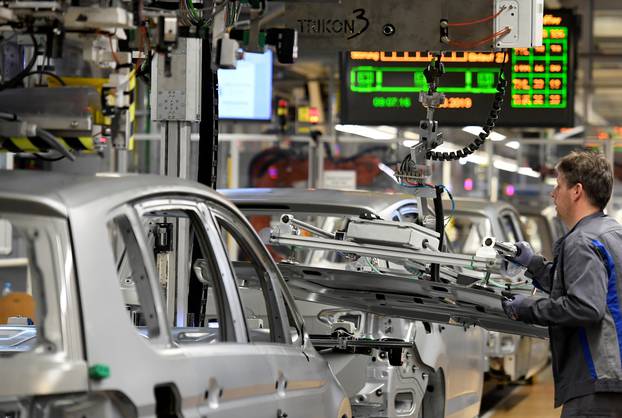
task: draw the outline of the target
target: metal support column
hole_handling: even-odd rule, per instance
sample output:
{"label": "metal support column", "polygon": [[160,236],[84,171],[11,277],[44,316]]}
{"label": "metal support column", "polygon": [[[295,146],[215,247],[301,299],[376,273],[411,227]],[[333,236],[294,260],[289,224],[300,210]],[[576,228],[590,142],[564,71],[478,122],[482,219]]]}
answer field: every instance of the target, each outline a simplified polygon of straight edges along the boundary
{"label": "metal support column", "polygon": [[324,165],[326,157],[325,148],[325,143],[319,140],[317,146],[316,154],[317,158],[316,165],[316,179],[315,188],[324,188]]}
{"label": "metal support column", "polygon": [[230,151],[229,166],[227,182],[227,188],[240,188],[240,151],[241,143],[237,140],[233,140],[230,144]]}
{"label": "metal support column", "polygon": [[164,122],[162,128],[164,135],[160,153],[160,175],[175,177],[186,179],[190,177],[190,148],[191,124],[187,122]]}
{"label": "metal support column", "polygon": [[319,165],[323,163],[323,153],[320,153],[320,149],[324,149],[320,139],[321,137],[321,132],[317,131],[311,131],[311,140],[309,141],[308,152],[308,188],[317,188],[319,179]]}
{"label": "metal support column", "polygon": [[128,169],[128,154],[127,149],[123,149],[112,147],[110,157],[110,166],[111,172],[122,173],[127,173]]}
{"label": "metal support column", "polygon": [[[185,219],[180,219],[173,224],[173,239],[176,244],[177,252],[158,254],[158,263],[164,262],[168,267],[167,278],[161,278],[161,282],[166,283],[166,304],[169,314],[175,312],[174,323],[178,326],[186,326],[186,320],[188,289],[187,280],[189,276],[189,270],[188,266],[190,254],[189,233],[189,222]],[[190,172],[190,146],[191,124],[187,122],[165,122],[161,124],[164,137],[161,145],[160,160],[160,175],[188,179]]]}
{"label": "metal support column", "polygon": [[452,162],[450,161],[446,161],[441,163],[442,165],[442,184],[446,187],[451,188],[452,186]]}
{"label": "metal support column", "polygon": [[498,202],[498,192],[499,182],[498,173],[494,165],[494,145],[491,140],[486,141],[486,145],[485,149],[487,153],[488,163],[487,171],[488,183],[488,195],[491,202]]}
{"label": "metal support column", "polygon": [[[191,157],[191,130],[193,122],[199,122],[201,117],[201,84],[202,40],[195,38],[180,38],[176,49],[171,52],[168,63],[165,57],[159,54],[152,68],[152,120],[159,121],[163,135],[160,151],[160,175],[190,179]],[[166,290],[165,294],[167,311],[176,326],[187,326],[188,298],[190,276],[189,265],[191,258],[191,248],[189,226],[189,220],[180,219],[173,223],[173,236],[175,252],[158,254],[158,264],[167,266],[165,277],[160,277],[160,281]]]}
{"label": "metal support column", "polygon": [[13,170],[14,168],[14,154],[10,152],[7,152],[0,155],[0,169],[9,170]]}

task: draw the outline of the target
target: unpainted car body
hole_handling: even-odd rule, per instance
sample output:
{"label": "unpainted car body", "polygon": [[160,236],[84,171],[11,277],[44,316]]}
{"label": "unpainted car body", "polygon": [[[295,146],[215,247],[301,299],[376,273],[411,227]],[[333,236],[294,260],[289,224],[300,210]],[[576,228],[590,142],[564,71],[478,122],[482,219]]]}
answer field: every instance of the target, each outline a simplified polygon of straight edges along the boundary
{"label": "unpainted car body", "polygon": [[[426,381],[408,369],[414,366],[420,370],[424,366],[414,363],[413,353],[406,354],[412,357],[399,366],[394,366],[375,349],[367,355],[342,352],[323,352],[350,397],[355,416],[382,417],[417,416],[419,409],[399,410],[408,392],[413,393],[415,404],[428,402],[428,412],[424,409],[423,416],[434,416],[432,408],[444,411],[444,415],[450,417],[473,417],[479,413],[485,365],[485,331],[478,327],[456,327],[351,310],[298,300],[298,304],[311,334],[330,334],[340,323],[326,320],[333,313],[342,312],[345,319],[356,322],[357,337],[365,339],[414,341],[423,364],[432,369],[428,385],[435,390],[426,394],[425,387]],[[220,190],[254,220],[257,228],[266,227],[269,223],[251,215],[270,214],[275,219],[289,209],[295,215],[315,214],[325,219],[319,226],[330,230],[340,218],[359,215],[364,212],[375,214],[386,220],[412,222],[411,209],[417,211],[417,201],[412,195],[356,191],[281,189],[247,189],[243,190]],[[345,261],[336,261],[328,251],[313,251],[305,257],[304,263],[312,266],[344,269]],[[381,397],[375,395],[380,389]]]}
{"label": "unpainted car body", "polygon": [[[7,313],[0,327],[0,413],[4,416],[35,417],[122,417],[229,417],[234,416],[273,417],[352,417],[348,399],[323,358],[313,348],[305,334],[302,321],[280,273],[256,234],[236,208],[210,189],[184,180],[152,176],[100,177],[74,177],[50,173],[22,172],[1,172],[0,177],[0,217],[4,222],[4,231],[12,235],[10,248],[0,253],[0,280],[6,264],[15,264],[15,259],[26,260],[27,268],[20,291],[8,293],[0,301],[0,311]],[[223,241],[223,229],[230,231],[265,281],[265,303],[270,311],[269,328],[257,327],[239,296],[240,284]],[[219,302],[217,322],[195,321],[189,303],[190,288],[178,285],[190,269],[190,260],[210,268],[198,273],[208,285],[203,286]],[[188,263],[175,263],[170,248],[187,257]],[[192,230],[182,247],[184,230]],[[174,234],[174,241],[157,229]]]}
{"label": "unpainted car body", "polygon": [[[456,252],[465,253],[471,253],[473,248],[467,241],[473,242],[480,241],[487,235],[491,235],[500,241],[513,242],[527,240],[520,219],[520,215],[514,206],[505,202],[493,202],[477,199],[456,198],[456,210],[453,214],[455,223],[466,224],[468,218],[471,223],[471,235],[476,233],[477,237],[471,237],[461,243],[451,237],[451,222],[446,230]],[[490,371],[498,377],[508,379],[513,382],[531,378],[549,362],[549,350],[548,341],[538,338],[493,332],[488,332],[487,355],[489,359]],[[474,226],[478,219],[486,223],[486,227],[478,228]],[[449,210],[449,204],[444,209]]]}

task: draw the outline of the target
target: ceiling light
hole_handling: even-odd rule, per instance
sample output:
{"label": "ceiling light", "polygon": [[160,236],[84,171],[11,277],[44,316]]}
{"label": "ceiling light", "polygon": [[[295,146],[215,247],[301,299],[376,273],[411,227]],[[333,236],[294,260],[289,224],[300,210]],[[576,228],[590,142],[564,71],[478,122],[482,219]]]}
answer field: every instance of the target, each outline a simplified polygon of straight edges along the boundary
{"label": "ceiling light", "polygon": [[477,165],[487,165],[488,161],[488,159],[485,155],[477,153],[468,156],[459,160],[463,160]]}
{"label": "ceiling light", "polygon": [[521,167],[517,170],[519,174],[535,178],[540,178],[541,176],[542,175],[538,172],[529,167]]}
{"label": "ceiling light", "polygon": [[496,159],[493,163],[494,167],[500,170],[502,170],[512,172],[517,172],[518,168],[517,164],[506,160]]}
{"label": "ceiling light", "polygon": [[505,142],[505,146],[511,148],[515,150],[518,150],[520,147],[520,142],[518,141],[510,141],[506,143]]}
{"label": "ceiling light", "polygon": [[[511,159],[495,156],[493,159],[493,166],[497,169],[516,173],[535,178],[540,178],[542,174],[528,167],[519,167],[516,161]],[[475,153],[459,160],[459,163],[463,165],[468,162],[482,166],[486,166],[488,163],[488,156],[481,152],[475,152]]]}
{"label": "ceiling light", "polygon": [[384,126],[376,128],[367,126],[357,125],[341,125],[339,124],[335,126],[335,130],[346,133],[367,137],[372,139],[381,140],[388,140],[395,139],[397,135],[397,129],[392,127]]}
{"label": "ceiling light", "polygon": [[379,131],[389,134],[393,135],[394,137],[397,136],[398,130],[397,128],[389,126],[383,125],[382,126],[378,126],[376,129]]}
{"label": "ceiling light", "polygon": [[403,133],[403,137],[410,140],[420,140],[420,135],[417,133],[410,131],[404,131]]}
{"label": "ceiling light", "polygon": [[[462,130],[471,134],[477,136],[483,131],[482,127],[476,126],[467,126],[462,129]],[[497,141],[501,141],[506,139],[506,136],[503,135],[497,132],[492,131],[494,132],[491,132],[488,138],[492,141],[496,142]]]}
{"label": "ceiling light", "polygon": [[410,148],[418,144],[420,142],[416,140],[404,140],[402,143],[403,146],[409,148]]}
{"label": "ceiling light", "polygon": [[558,140],[562,140],[567,139],[573,136],[583,133],[585,130],[584,126],[581,125],[574,127],[560,130],[560,132],[558,132],[553,135],[553,139]]}

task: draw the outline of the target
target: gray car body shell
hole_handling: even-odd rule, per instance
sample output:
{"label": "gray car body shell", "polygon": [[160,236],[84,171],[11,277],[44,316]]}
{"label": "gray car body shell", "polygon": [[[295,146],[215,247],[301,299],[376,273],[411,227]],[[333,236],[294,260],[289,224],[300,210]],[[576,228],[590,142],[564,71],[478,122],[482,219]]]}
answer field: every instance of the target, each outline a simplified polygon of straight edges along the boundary
{"label": "gray car body shell", "polygon": [[[343,216],[357,216],[364,212],[371,212],[386,220],[401,218],[399,209],[408,207],[412,210],[418,210],[418,201],[414,196],[402,193],[387,193],[362,191],[314,190],[296,189],[233,189],[220,191],[233,201],[243,212],[257,214],[301,213]],[[472,404],[478,405],[481,396],[483,371],[487,368],[484,357],[484,339],[487,334],[477,327],[468,329],[457,327],[432,326],[432,332],[426,333],[421,323],[417,322],[415,337],[415,342],[424,361],[436,370],[443,370],[445,377],[447,405],[446,412],[448,416],[468,416],[473,413]],[[362,290],[366,284],[360,283],[360,277],[352,278],[352,282],[348,285],[349,275],[346,271],[341,274],[333,273],[334,277],[327,274],[327,284],[335,280],[342,280],[344,290],[350,285],[352,289]],[[378,306],[370,311],[390,317],[392,313],[398,313],[398,309],[391,309],[391,303],[387,300],[386,309]],[[281,265],[284,274],[290,281],[299,271],[290,271],[291,266]],[[309,306],[302,311],[311,315],[317,314],[318,307]],[[294,291],[295,295],[305,298],[310,295]],[[395,287],[393,293],[400,294],[400,287]],[[352,293],[353,298],[361,298],[360,294]],[[403,312],[399,312],[403,318],[409,316]],[[307,323],[314,319],[307,315]],[[372,274],[375,280],[383,279]],[[499,203],[498,207],[509,207]],[[314,255],[314,263],[319,262]],[[370,291],[372,299],[376,296]],[[305,302],[298,303],[306,307]],[[356,398],[352,403],[356,407]]]}
{"label": "gray car body shell", "polygon": [[[158,176],[122,176],[78,177],[51,173],[0,171],[0,211],[52,216],[66,221],[71,239],[71,248],[63,255],[66,275],[58,285],[65,296],[60,306],[63,347],[53,354],[31,352],[3,358],[0,362],[0,375],[5,376],[21,376],[17,379],[3,379],[0,383],[0,404],[18,398],[31,398],[79,394],[119,394],[130,403],[137,416],[155,416],[154,386],[163,384],[175,386],[179,394],[180,409],[185,417],[258,416],[273,417],[285,410],[296,416],[350,416],[348,399],[325,361],[304,338],[290,344],[248,344],[246,327],[233,273],[222,242],[207,214],[204,220],[225,286],[235,329],[230,341],[211,344],[179,345],[172,341],[162,303],[156,303],[162,331],[158,338],[146,341],[128,320],[119,286],[115,260],[109,240],[107,221],[120,210],[135,218],[135,204],[139,202],[162,201],[174,205],[177,200],[196,204],[208,209],[215,203],[229,212],[244,224],[254,248],[272,276],[280,292],[289,293],[279,271],[247,221],[232,204],[212,190],[193,182]],[[89,379],[88,369],[95,365],[107,365],[111,375],[103,379]],[[148,279],[155,288],[158,280],[148,266]]]}
{"label": "gray car body shell", "polygon": [[[504,374],[512,381],[531,378],[549,362],[549,346],[548,341],[538,338],[506,334],[491,331],[488,336],[487,354],[491,359],[491,367]],[[505,215],[511,217],[518,240],[526,240],[523,229],[520,223],[520,214],[516,207],[506,202],[492,202],[481,199],[456,198],[456,216],[474,214],[488,218],[491,224],[493,236],[502,241],[511,241],[511,237],[501,221],[501,217]]]}

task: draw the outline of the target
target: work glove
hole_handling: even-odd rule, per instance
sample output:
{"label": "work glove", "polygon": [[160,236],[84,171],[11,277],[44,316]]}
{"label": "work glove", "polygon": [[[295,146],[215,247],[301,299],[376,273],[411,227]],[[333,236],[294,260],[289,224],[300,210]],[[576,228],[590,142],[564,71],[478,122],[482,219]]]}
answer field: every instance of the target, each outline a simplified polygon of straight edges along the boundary
{"label": "work glove", "polygon": [[517,256],[513,257],[506,257],[508,260],[525,267],[527,267],[531,261],[535,254],[532,248],[528,242],[524,241],[520,241],[515,243],[517,250]]}
{"label": "work glove", "polygon": [[505,313],[510,319],[515,320],[520,320],[518,312],[522,305],[528,298],[528,296],[520,294],[515,294],[510,298],[505,297],[502,301],[502,306]]}

